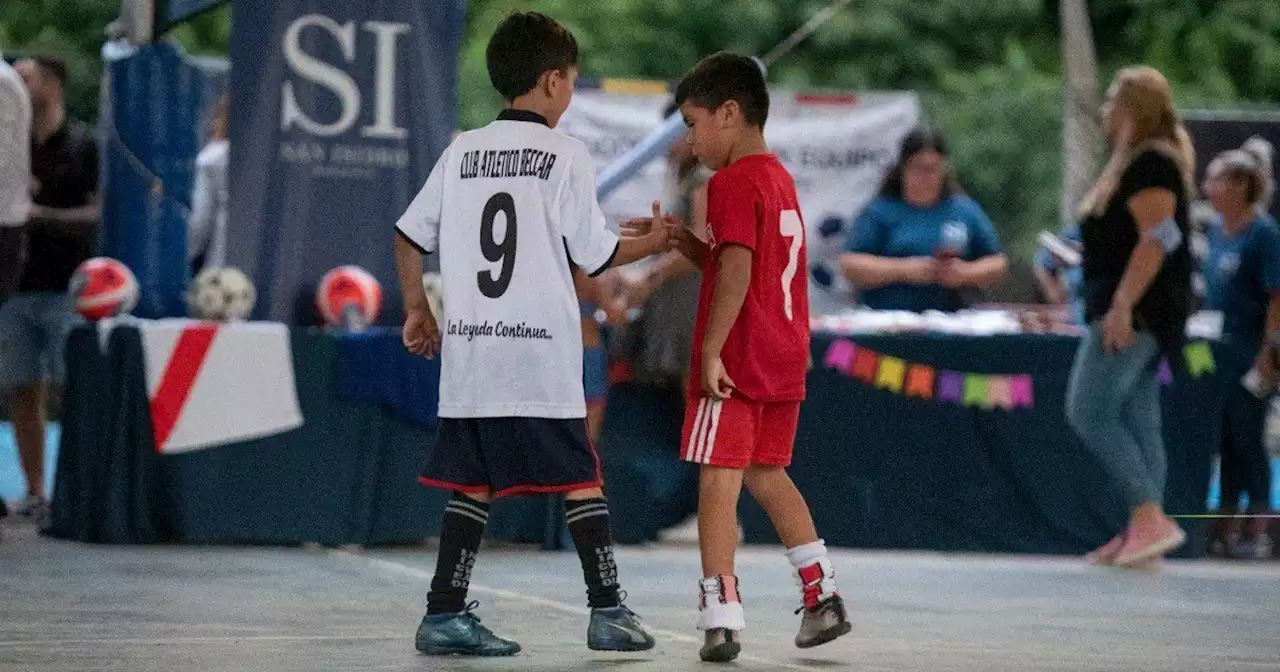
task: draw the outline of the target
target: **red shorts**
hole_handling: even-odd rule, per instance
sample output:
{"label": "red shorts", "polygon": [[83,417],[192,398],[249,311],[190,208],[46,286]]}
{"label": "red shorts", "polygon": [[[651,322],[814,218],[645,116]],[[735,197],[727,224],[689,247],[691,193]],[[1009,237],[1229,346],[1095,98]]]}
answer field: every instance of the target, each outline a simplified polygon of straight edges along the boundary
{"label": "red shorts", "polygon": [[724,400],[717,400],[707,397],[690,397],[686,405],[681,455],[685,461],[722,467],[743,469],[751,465],[782,467],[789,466],[792,456],[800,406],[800,401],[759,402],[733,396]]}

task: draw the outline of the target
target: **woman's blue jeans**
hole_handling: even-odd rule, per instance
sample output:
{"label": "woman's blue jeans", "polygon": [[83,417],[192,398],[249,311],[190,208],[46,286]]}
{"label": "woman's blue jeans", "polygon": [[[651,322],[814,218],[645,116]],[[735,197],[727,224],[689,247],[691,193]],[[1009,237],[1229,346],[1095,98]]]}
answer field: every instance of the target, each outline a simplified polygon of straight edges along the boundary
{"label": "woman's blue jeans", "polygon": [[1146,503],[1161,504],[1165,485],[1167,465],[1161,427],[1160,386],[1158,376],[1160,349],[1154,337],[1148,332],[1137,331],[1134,344],[1123,350],[1108,354],[1102,348],[1102,330],[1099,323],[1093,323],[1080,344],[1071,373],[1066,402],[1066,415],[1069,423],[1107,472],[1120,487],[1130,510]]}

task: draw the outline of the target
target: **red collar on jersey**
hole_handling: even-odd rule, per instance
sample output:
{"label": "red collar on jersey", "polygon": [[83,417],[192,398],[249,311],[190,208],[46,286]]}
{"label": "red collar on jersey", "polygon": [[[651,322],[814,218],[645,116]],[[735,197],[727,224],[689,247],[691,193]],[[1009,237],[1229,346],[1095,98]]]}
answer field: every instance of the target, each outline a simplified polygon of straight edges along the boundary
{"label": "red collar on jersey", "polygon": [[543,116],[537,113],[528,110],[509,108],[502,111],[498,116],[498,120],[531,122],[549,126],[548,120]]}

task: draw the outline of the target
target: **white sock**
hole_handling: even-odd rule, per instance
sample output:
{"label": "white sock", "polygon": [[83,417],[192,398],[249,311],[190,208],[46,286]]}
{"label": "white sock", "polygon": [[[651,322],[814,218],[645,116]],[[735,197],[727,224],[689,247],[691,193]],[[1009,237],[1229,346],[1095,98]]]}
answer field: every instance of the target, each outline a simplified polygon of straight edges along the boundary
{"label": "white sock", "polygon": [[794,568],[798,568],[807,566],[827,557],[827,551],[824,540],[819,539],[817,541],[797,546],[787,550],[786,554],[791,564]]}
{"label": "white sock", "polygon": [[[788,560],[796,570],[794,577],[802,593],[802,598],[806,607],[811,607],[836,595],[837,587],[833,569],[828,559],[825,544],[822,540],[787,549]],[[815,572],[815,566],[819,571]]]}
{"label": "white sock", "polygon": [[[745,630],[745,616],[736,585],[736,577],[723,577],[726,581],[722,581],[722,577],[708,577],[699,581],[700,592],[698,630],[721,628],[737,631]],[[727,587],[723,584],[732,581]]]}

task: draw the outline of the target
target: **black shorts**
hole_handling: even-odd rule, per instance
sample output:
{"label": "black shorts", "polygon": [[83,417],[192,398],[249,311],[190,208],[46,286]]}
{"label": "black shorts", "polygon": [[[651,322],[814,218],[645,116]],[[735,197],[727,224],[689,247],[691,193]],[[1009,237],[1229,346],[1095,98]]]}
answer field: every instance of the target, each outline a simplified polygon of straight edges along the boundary
{"label": "black shorts", "polygon": [[494,418],[439,418],[436,445],[428,457],[420,482],[425,485],[466,493],[489,492],[495,498],[520,494],[560,493],[600,487],[602,482],[599,458],[587,435],[585,419],[553,419],[518,417]]}

